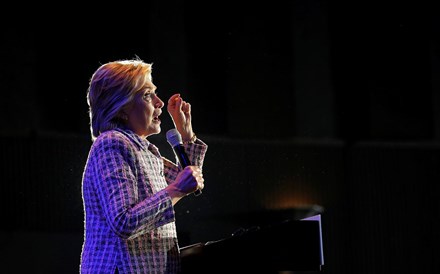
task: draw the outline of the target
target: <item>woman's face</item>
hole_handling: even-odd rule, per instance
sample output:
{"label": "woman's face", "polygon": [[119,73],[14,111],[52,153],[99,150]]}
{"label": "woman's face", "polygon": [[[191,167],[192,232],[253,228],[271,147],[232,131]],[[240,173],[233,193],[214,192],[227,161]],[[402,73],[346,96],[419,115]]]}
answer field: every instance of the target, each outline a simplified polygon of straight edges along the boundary
{"label": "woman's face", "polygon": [[161,130],[160,126],[161,122],[159,118],[162,112],[162,107],[164,106],[164,102],[158,97],[155,91],[157,87],[151,82],[153,81],[148,81],[144,87],[135,97],[132,103],[128,107],[125,112],[128,117],[127,126],[134,132],[140,136],[145,137],[155,134],[159,134]]}

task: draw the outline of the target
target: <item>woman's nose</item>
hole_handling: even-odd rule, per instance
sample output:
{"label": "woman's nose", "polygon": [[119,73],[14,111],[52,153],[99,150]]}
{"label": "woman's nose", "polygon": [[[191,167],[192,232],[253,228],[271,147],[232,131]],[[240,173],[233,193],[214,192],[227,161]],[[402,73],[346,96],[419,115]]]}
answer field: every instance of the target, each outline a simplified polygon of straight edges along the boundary
{"label": "woman's nose", "polygon": [[164,106],[164,102],[157,96],[156,95],[156,99],[155,106],[157,108],[162,108]]}

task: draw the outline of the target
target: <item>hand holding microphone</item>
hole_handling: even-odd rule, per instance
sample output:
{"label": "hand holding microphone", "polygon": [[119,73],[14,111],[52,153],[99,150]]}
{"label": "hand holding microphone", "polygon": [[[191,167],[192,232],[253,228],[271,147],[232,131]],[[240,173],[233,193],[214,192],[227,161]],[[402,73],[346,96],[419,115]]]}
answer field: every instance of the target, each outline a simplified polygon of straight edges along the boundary
{"label": "hand holding microphone", "polygon": [[[204,181],[202,173],[199,167],[191,165],[190,161],[185,151],[180,133],[175,129],[171,129],[167,131],[166,136],[168,142],[171,146],[178,161],[182,169],[191,169],[193,175],[197,182],[197,188],[194,193],[196,197],[201,194],[201,190],[204,186]],[[185,168],[189,166],[191,168]]]}

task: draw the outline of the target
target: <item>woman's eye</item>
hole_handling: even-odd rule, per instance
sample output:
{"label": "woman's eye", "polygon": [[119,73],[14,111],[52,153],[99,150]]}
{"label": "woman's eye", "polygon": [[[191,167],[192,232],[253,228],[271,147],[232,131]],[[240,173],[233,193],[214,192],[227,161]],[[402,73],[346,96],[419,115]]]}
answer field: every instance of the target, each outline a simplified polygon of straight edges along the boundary
{"label": "woman's eye", "polygon": [[151,101],[152,99],[152,97],[150,93],[147,93],[143,95],[143,99],[146,101]]}

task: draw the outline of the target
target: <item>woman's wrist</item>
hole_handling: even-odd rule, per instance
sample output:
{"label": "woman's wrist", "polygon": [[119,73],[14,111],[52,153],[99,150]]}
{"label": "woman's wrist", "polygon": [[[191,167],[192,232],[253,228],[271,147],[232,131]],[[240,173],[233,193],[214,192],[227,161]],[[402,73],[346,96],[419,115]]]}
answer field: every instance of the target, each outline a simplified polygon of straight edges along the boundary
{"label": "woman's wrist", "polygon": [[193,133],[191,137],[192,138],[186,139],[183,140],[183,144],[191,144],[196,142],[197,138],[195,133]]}

